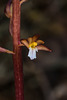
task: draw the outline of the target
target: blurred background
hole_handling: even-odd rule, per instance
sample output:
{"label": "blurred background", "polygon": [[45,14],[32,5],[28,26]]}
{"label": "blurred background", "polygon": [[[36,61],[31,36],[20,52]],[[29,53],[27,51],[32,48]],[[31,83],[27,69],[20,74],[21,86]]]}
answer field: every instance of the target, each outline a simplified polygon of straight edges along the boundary
{"label": "blurred background", "polygon": [[[44,42],[45,40],[45,46],[46,46],[52,50],[52,52],[51,53],[43,51],[39,51],[37,54],[37,59],[36,59],[32,61],[28,58],[27,53],[28,55],[28,50],[26,47],[22,47],[23,64],[24,78],[24,90],[25,100],[67,100],[67,0],[30,0],[22,4],[21,9],[21,38],[25,39],[36,34],[40,34],[40,40],[41,38]],[[15,100],[14,78],[13,66],[12,57],[11,55],[3,53],[0,53],[0,100]],[[0,46],[5,48],[11,50],[13,49],[12,38],[10,35],[9,30],[9,19],[5,16],[4,11],[4,9],[8,1],[9,0],[0,0]]]}

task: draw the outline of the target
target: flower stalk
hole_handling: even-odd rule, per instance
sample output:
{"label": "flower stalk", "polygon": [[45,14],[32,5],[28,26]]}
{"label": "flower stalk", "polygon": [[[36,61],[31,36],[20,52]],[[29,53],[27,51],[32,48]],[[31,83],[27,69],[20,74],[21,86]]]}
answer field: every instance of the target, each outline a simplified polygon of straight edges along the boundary
{"label": "flower stalk", "polygon": [[13,49],[15,54],[13,56],[14,72],[15,82],[15,88],[16,100],[24,100],[24,96],[23,83],[23,75],[22,62],[22,57],[20,56],[22,56],[21,52],[21,48],[19,47],[18,47],[20,39],[20,4],[19,0],[14,0],[12,1],[13,5],[12,8],[13,6],[12,10],[13,9],[12,19],[13,31]]}

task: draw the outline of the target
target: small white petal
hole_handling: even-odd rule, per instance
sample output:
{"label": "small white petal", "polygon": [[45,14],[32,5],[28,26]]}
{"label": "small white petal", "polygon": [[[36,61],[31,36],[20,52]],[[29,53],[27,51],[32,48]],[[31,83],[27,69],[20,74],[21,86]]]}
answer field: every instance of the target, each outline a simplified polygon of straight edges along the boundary
{"label": "small white petal", "polygon": [[32,52],[32,50],[33,49],[29,48],[28,57],[30,57]]}
{"label": "small white petal", "polygon": [[33,48],[29,48],[28,58],[29,56],[31,60],[36,59],[36,52],[38,52],[37,48],[31,49]]}
{"label": "small white petal", "polygon": [[33,59],[36,58],[36,49],[33,49]]}

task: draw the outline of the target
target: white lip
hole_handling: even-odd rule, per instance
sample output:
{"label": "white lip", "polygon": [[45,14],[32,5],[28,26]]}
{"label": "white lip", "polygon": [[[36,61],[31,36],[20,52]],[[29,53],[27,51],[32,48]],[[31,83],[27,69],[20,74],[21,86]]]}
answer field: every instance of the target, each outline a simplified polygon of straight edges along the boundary
{"label": "white lip", "polygon": [[38,52],[37,48],[33,48],[33,50],[31,47],[29,48],[28,57],[30,57],[31,60],[36,59],[36,52]]}

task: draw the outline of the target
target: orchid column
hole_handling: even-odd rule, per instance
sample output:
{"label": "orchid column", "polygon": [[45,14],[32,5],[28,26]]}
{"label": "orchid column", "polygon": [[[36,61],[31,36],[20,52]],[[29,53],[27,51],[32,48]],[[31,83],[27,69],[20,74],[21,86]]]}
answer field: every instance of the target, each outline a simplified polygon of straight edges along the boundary
{"label": "orchid column", "polygon": [[12,15],[13,30],[13,47],[15,55],[13,55],[13,58],[14,70],[15,84],[15,88],[16,100],[24,100],[24,96],[23,83],[23,74],[22,65],[22,61],[21,57],[22,59],[21,55],[22,56],[21,52],[21,48],[19,47],[18,47],[20,39],[20,0],[13,0],[12,2],[13,6],[12,10],[13,8],[13,15],[12,13],[13,17]]}

